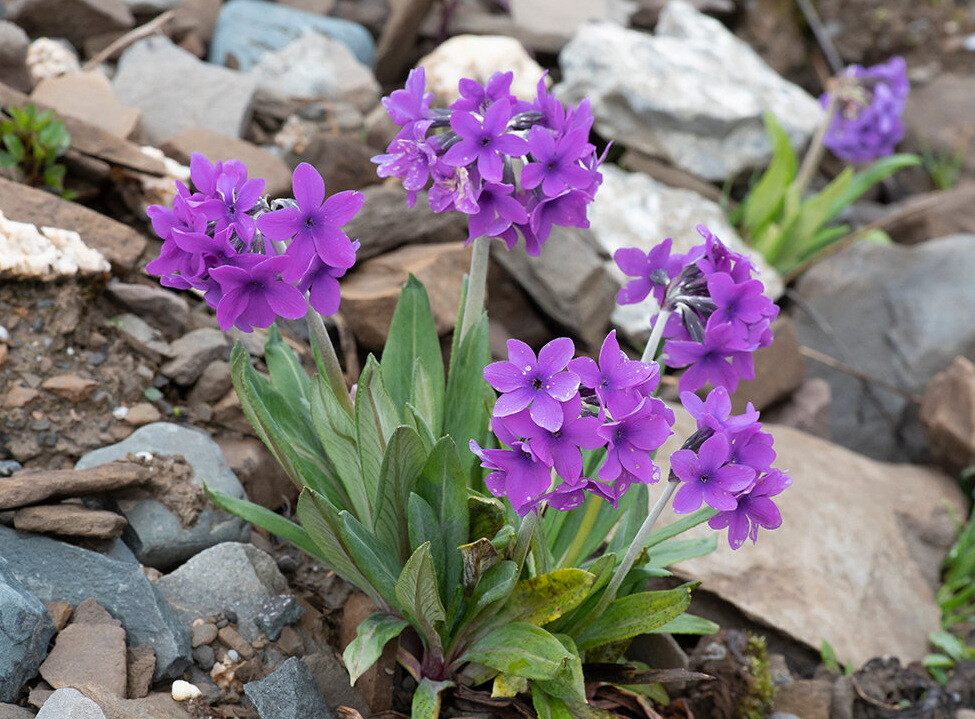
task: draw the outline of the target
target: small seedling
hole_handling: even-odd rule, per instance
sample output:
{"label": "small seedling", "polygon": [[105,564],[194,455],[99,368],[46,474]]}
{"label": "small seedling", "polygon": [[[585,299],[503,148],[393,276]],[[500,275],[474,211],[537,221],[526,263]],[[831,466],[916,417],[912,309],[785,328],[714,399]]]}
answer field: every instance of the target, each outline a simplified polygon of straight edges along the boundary
{"label": "small seedling", "polygon": [[0,141],[2,145],[0,152],[0,167],[14,168],[20,181],[30,186],[47,188],[57,192],[66,199],[71,199],[64,189],[65,166],[59,163],[58,159],[65,154],[70,146],[71,140],[64,123],[56,118],[52,109],[38,112],[36,106],[28,104],[21,108],[12,106],[3,109],[0,124]]}

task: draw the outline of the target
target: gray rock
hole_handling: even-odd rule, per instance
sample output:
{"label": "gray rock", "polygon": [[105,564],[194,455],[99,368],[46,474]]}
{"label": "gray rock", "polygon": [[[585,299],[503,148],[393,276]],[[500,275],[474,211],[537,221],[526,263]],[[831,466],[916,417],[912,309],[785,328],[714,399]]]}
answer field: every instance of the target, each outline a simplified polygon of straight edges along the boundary
{"label": "gray rock", "polygon": [[222,6],[210,48],[209,61],[218,65],[231,64],[246,73],[266,53],[282,49],[304,34],[312,32],[327,36],[345,44],[361,63],[371,67],[374,61],[375,47],[369,31],[356,23],[338,18],[325,16],[262,0],[232,0]]}
{"label": "gray rock", "polygon": [[[219,510],[203,509],[192,527],[184,528],[176,515],[154,498],[140,499],[118,499],[118,507],[130,524],[123,536],[141,563],[163,570],[168,570],[204,549],[223,542],[246,540],[250,526],[243,520]],[[245,499],[246,495],[242,486],[228,466],[218,445],[203,431],[166,422],[156,422],[139,428],[123,441],[88,453],[79,459],[75,468],[82,469],[122,459],[129,453],[147,452],[163,456],[182,455],[193,469],[192,482],[201,487],[205,481],[209,487],[239,499]]]}
{"label": "gray rock", "polygon": [[0,556],[0,701],[11,702],[17,699],[24,684],[35,676],[47,653],[48,644],[55,631],[54,623],[41,601],[27,590],[9,569],[7,561]]}
{"label": "gray rock", "polygon": [[8,21],[0,20],[0,81],[19,90],[27,92],[31,89],[31,82],[27,71],[26,62],[27,51],[30,41],[26,33],[17,25]]}
{"label": "gray rock", "polygon": [[35,714],[31,711],[23,707],[14,704],[0,703],[0,719],[35,719]]}
{"label": "gray rock", "polygon": [[275,641],[279,638],[284,627],[293,624],[303,615],[304,609],[294,595],[280,595],[267,598],[262,604],[255,618],[255,624],[271,641]]}
{"label": "gray rock", "polygon": [[[816,318],[798,309],[794,314],[801,342],[909,394],[920,395],[934,375],[946,368],[957,354],[975,360],[975,314],[968,310],[975,305],[975,285],[970,281],[975,271],[975,235],[957,235],[910,247],[860,243],[834,255],[806,272],[796,287]],[[918,408],[909,398],[815,362],[809,363],[809,375],[828,380],[832,396],[832,435],[836,442],[874,458],[901,461],[918,461],[927,458],[927,442],[918,418]]]}
{"label": "gray rock", "polygon": [[822,115],[818,102],[799,87],[781,78],[746,44],[717,21],[702,14],[682,0],[672,0],[661,13],[655,36],[607,23],[585,24],[559,55],[564,80],[555,90],[560,99],[575,102],[590,98],[600,134],[665,160],[709,180],[722,180],[745,169],[764,165],[772,153],[761,118],[766,111],[775,114],[797,148],[807,142]]}
{"label": "gray rock", "polygon": [[261,719],[333,719],[334,715],[326,704],[309,669],[302,660],[296,657],[291,657],[269,676],[262,680],[251,682],[244,685],[244,691],[254,704]]}
{"label": "gray rock", "polygon": [[[775,299],[783,292],[782,279],[760,254],[752,251],[739,236],[719,205],[690,190],[670,187],[642,173],[630,173],[611,165],[601,167],[603,182],[590,209],[591,230],[606,258],[605,265],[610,275],[622,285],[629,281],[612,259],[616,250],[627,247],[637,247],[646,252],[667,238],[673,239],[673,252],[684,253],[704,240],[695,229],[698,224],[705,225],[734,251],[751,255],[768,294]],[[631,305],[618,305],[613,308],[612,323],[635,348],[641,349],[649,337],[649,319],[658,309],[652,296],[643,302]]]}
{"label": "gray rock", "polygon": [[356,58],[348,47],[338,40],[316,33],[307,33],[278,51],[265,53],[248,73],[257,79],[262,90],[288,98],[320,98],[332,101],[349,103],[365,113],[379,102],[381,89],[370,69]]}
{"label": "gray rock", "polygon": [[43,36],[57,38],[64,38],[80,48],[84,40],[90,36],[124,30],[133,27],[134,17],[122,0],[13,0],[6,4],[6,19],[12,21],[33,37]]}
{"label": "gray rock", "polygon": [[255,79],[233,70],[204,63],[163,36],[153,36],[135,43],[122,54],[113,83],[116,94],[122,103],[143,110],[141,124],[149,142],[157,145],[169,137],[196,127],[204,127],[231,137],[240,137],[250,119],[256,86]]}
{"label": "gray rock", "polygon": [[124,313],[112,319],[124,338],[134,349],[155,362],[159,362],[163,357],[170,358],[174,354],[172,349],[159,332],[139,316],[129,313]]}
{"label": "gray rock", "polygon": [[157,580],[155,586],[171,603],[185,625],[189,626],[196,619],[227,610],[237,613],[239,633],[250,642],[256,639],[260,631],[255,620],[265,601],[270,597],[287,592],[287,582],[270,555],[249,544],[227,542],[202,551],[177,569]]}
{"label": "gray rock", "polygon": [[105,719],[105,715],[97,703],[85,696],[75,688],[61,688],[52,693],[44,703],[37,715],[38,719]]}
{"label": "gray rock", "polygon": [[217,329],[205,327],[189,332],[170,344],[174,358],[160,368],[161,373],[181,385],[189,385],[196,381],[211,362],[220,359],[226,359],[229,355],[229,346],[225,334]]}
{"label": "gray rock", "polygon": [[144,318],[148,318],[164,329],[180,334],[186,330],[190,321],[190,310],[188,302],[179,295],[160,286],[114,282],[108,284],[105,290],[109,297],[126,309]]}
{"label": "gray rock", "polygon": [[176,678],[190,662],[189,636],[171,607],[148,580],[138,563],[126,560],[120,560],[44,537],[0,527],[0,555],[8,561],[9,572],[42,602],[65,601],[76,605],[88,598],[93,598],[124,626],[129,647],[148,643],[155,650],[157,659],[154,681]]}
{"label": "gray rock", "polygon": [[547,315],[572,331],[591,349],[599,347],[605,335],[620,284],[610,276],[591,231],[586,229],[555,226],[538,257],[530,257],[520,248],[509,253],[501,242],[492,242],[492,258],[509,272]]}
{"label": "gray rock", "polygon": [[181,0],[124,0],[125,3],[134,14],[145,15],[157,15],[169,10],[173,10],[181,4]]}

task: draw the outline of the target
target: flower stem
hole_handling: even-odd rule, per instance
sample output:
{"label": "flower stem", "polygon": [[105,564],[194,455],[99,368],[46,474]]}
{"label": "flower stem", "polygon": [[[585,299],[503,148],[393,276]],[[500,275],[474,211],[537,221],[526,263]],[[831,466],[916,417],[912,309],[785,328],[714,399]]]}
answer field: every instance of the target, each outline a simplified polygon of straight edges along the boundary
{"label": "flower stem", "polygon": [[516,564],[518,575],[520,573],[531,545],[531,541],[538,521],[538,511],[532,510],[522,518],[522,521],[517,534],[513,558]]}
{"label": "flower stem", "polygon": [[354,409],[335,349],[329,336],[322,317],[316,310],[309,306],[306,315],[306,321],[313,346],[318,352],[319,357],[324,367],[326,377],[340,403],[350,416],[354,416]]}
{"label": "flower stem", "polygon": [[805,155],[801,166],[793,185],[795,189],[797,200],[801,199],[821,161],[825,148],[823,141],[824,137],[830,126],[838,105],[838,92],[829,92],[829,98],[823,119],[817,128],[815,134]]}
{"label": "flower stem", "polygon": [[602,500],[594,495],[590,495],[587,502],[584,516],[570,545],[566,550],[558,564],[559,568],[573,567],[580,558],[584,546],[596,522],[602,505]]}
{"label": "flower stem", "polygon": [[679,483],[675,481],[668,481],[666,487],[654,505],[632,541],[621,563],[616,570],[600,601],[590,616],[594,619],[599,617],[616,597],[616,593],[642,550],[646,541],[662,511],[669,502]]}
{"label": "flower stem", "polygon": [[466,299],[460,326],[457,330],[462,338],[474,325],[484,308],[488,263],[489,259],[490,241],[487,236],[479,236],[474,241],[468,280]]}
{"label": "flower stem", "polygon": [[642,356],[641,361],[648,363],[654,360],[663,335],[664,330],[671,313],[670,311],[661,310],[658,314],[649,339]]}

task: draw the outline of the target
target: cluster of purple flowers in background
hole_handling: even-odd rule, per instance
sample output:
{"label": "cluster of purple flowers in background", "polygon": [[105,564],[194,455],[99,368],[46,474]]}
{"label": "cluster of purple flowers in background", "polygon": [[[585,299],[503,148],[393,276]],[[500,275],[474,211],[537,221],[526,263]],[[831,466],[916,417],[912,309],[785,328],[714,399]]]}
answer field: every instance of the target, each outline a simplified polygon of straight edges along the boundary
{"label": "cluster of purple flowers in background", "polygon": [[568,109],[547,92],[544,76],[538,83],[538,93],[533,102],[521,101],[510,93],[513,72],[494,74],[485,85],[466,78],[459,82],[460,98],[445,109],[431,108],[433,94],[425,91],[425,70],[420,66],[411,72],[404,87],[382,100],[391,118],[401,128],[384,155],[373,157],[379,176],[401,178],[412,208],[420,191],[427,190],[430,207],[436,212],[456,210],[469,215],[469,240],[482,236],[501,238],[511,250],[522,234],[529,255],[537,255],[554,225],[588,227],[586,210],[602,180],[597,168],[602,160],[588,139],[593,117],[588,100]]}
{"label": "cluster of purple flowers in background", "polygon": [[[655,483],[661,474],[651,457],[673,431],[674,414],[662,401],[652,396],[660,380],[657,364],[630,360],[618,345],[614,330],[606,337],[597,361],[587,357],[573,359],[574,347],[570,338],[557,338],[543,347],[537,357],[527,345],[515,339],[508,342],[509,360],[492,363],[483,370],[486,380],[501,394],[493,411],[492,430],[508,449],[482,449],[472,440],[470,449],[481,458],[483,466],[491,471],[485,479],[488,489],[497,496],[506,496],[521,516],[544,503],[562,511],[581,506],[587,490],[615,504],[634,482]],[[605,447],[605,457],[594,479],[583,477],[583,450],[592,450]]]}
{"label": "cluster of purple flowers in background", "polygon": [[714,529],[728,528],[728,542],[733,549],[739,548],[747,537],[756,540],[759,528],[773,529],[781,525],[781,516],[772,498],[791,484],[791,480],[783,471],[771,468],[776,455],[771,434],[762,431],[758,413],[749,402],[743,415],[731,416],[732,406],[728,391],[723,387],[715,387],[703,401],[692,392],[681,392],[681,403],[697,421],[698,429],[671,458],[672,473],[682,484],[675,495],[673,505],[675,513],[688,513],[699,509],[702,502],[719,511],[708,523]]}
{"label": "cluster of purple flowers in background", "polygon": [[637,303],[652,294],[665,314],[654,316],[654,323],[666,316],[664,354],[670,368],[687,368],[680,379],[680,391],[697,390],[709,381],[716,387],[724,387],[733,393],[740,379],[754,379],[753,351],[771,344],[773,338],[770,326],[778,313],[778,307],[764,293],[761,281],[753,278],[754,266],[746,256],[731,251],[704,226],[696,227],[706,242],[683,254],[671,254],[672,242],[668,239],[646,253],[637,248],[618,249],[614,257],[621,270],[634,278],[620,290],[617,301],[621,304]]}
{"label": "cluster of purple flowers in background", "polygon": [[896,56],[884,63],[866,68],[853,64],[834,80],[832,90],[819,99],[825,109],[833,98],[838,105],[822,142],[838,157],[849,162],[867,162],[893,153],[895,145],[903,138],[905,130],[901,118],[910,88],[904,58]]}
{"label": "cluster of purple flowers in background", "polygon": [[192,191],[179,181],[172,209],[157,204],[147,209],[155,232],[164,241],[159,257],[148,264],[147,271],[160,277],[161,284],[180,289],[194,288],[204,293],[205,300],[216,312],[220,327],[225,330],[235,326],[244,331],[269,326],[278,316],[294,320],[305,315],[309,304],[322,315],[335,314],[340,300],[338,279],[354,264],[359,242],[354,242],[339,228],[351,220],[362,206],[364,197],[358,192],[343,192],[326,199],[323,178],[306,162],[296,168],[293,177],[294,200],[277,200],[270,204],[263,197],[264,179],[247,178],[247,168],[237,160],[213,163],[197,152],[191,158]]}

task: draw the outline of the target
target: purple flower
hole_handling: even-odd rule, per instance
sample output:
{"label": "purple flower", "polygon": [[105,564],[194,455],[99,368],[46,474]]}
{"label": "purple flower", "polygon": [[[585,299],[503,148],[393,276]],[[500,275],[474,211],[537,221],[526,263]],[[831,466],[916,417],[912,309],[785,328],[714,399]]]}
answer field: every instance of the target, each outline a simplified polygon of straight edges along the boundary
{"label": "purple flower", "polygon": [[511,449],[483,449],[472,439],[469,444],[471,452],[480,458],[482,467],[491,470],[485,478],[485,485],[494,496],[507,497],[515,511],[522,517],[535,507],[537,498],[549,489],[551,482],[550,469],[536,460],[526,445],[517,441],[513,442]]}
{"label": "purple flower", "polygon": [[522,138],[507,132],[507,124],[511,117],[511,105],[505,98],[492,104],[484,113],[483,120],[479,120],[473,113],[461,111],[452,113],[450,125],[460,140],[447,151],[443,158],[446,164],[452,166],[466,166],[476,161],[479,173],[484,180],[492,182],[501,182],[503,175],[503,162],[500,153],[512,156],[524,156],[528,151],[528,143]]}
{"label": "purple flower", "polygon": [[671,467],[677,478],[683,483],[674,497],[673,508],[676,513],[688,513],[698,509],[703,501],[715,509],[722,511],[734,510],[737,506],[735,495],[750,486],[755,478],[755,472],[751,468],[729,463],[730,446],[727,437],[721,432],[705,440],[696,454],[690,449],[677,450],[671,457]]}
{"label": "purple flower", "polygon": [[601,446],[606,442],[596,433],[601,421],[594,416],[580,416],[582,405],[581,397],[577,394],[561,404],[562,420],[559,428],[553,431],[538,425],[525,410],[506,417],[497,417],[494,422],[503,424],[507,431],[526,439],[532,454],[547,467],[553,467],[560,478],[568,482],[577,482],[582,475],[583,465],[581,449],[591,450]]}
{"label": "purple flower", "polygon": [[404,89],[395,91],[389,96],[382,99],[382,103],[392,120],[398,125],[403,126],[397,135],[397,139],[412,135],[413,124],[427,118],[434,94],[425,92],[425,69],[419,66],[410,71]]}
{"label": "purple flower", "polygon": [[[312,258],[310,265],[297,285],[298,290],[303,293],[308,292],[308,302],[320,315],[329,316],[334,314],[338,311],[341,299],[339,280],[346,272],[346,268],[337,268],[326,265],[317,255]],[[354,244],[357,250],[359,245],[357,240]]]}
{"label": "purple flower", "polygon": [[550,235],[553,225],[570,226],[585,228],[589,228],[589,222],[586,215],[586,208],[592,198],[581,191],[572,190],[555,197],[545,198],[539,201],[531,210],[529,225],[533,234],[538,238],[539,246]]}
{"label": "purple flower", "polygon": [[736,509],[720,512],[709,520],[708,525],[715,530],[727,528],[729,545],[733,549],[739,549],[747,537],[756,542],[759,528],[774,529],[781,526],[782,518],[779,509],[770,497],[777,495],[790,485],[792,480],[781,470],[773,470],[756,481],[753,487],[746,493],[738,497]]}
{"label": "purple flower", "polygon": [[237,257],[238,264],[216,267],[210,270],[210,274],[219,285],[221,297],[217,306],[217,319],[221,329],[227,330],[233,325],[246,332],[252,331],[253,327],[268,327],[278,316],[290,319],[296,319],[304,316],[307,309],[305,298],[299,290],[280,279],[280,274],[288,268],[289,260],[284,256],[267,257],[260,254]]}
{"label": "purple flower", "polygon": [[154,232],[163,240],[171,239],[173,230],[177,229],[192,232],[203,232],[207,228],[207,217],[189,202],[189,190],[180,182],[176,180],[177,192],[173,199],[173,209],[160,205],[153,205],[148,207],[146,212],[151,221]]}
{"label": "purple flower", "polygon": [[725,432],[732,435],[749,429],[757,424],[759,414],[749,402],[747,406],[746,412],[735,417],[731,417],[732,405],[728,390],[723,386],[716,386],[703,401],[692,392],[686,391],[680,393],[681,403],[691,416],[695,418],[699,428],[709,428],[716,432]]}
{"label": "purple flower", "polygon": [[443,212],[449,210],[456,210],[471,215],[479,212],[477,197],[471,177],[466,167],[450,167],[438,162],[431,170],[434,182],[428,193],[428,199],[431,209],[435,212]]}
{"label": "purple flower", "polygon": [[495,237],[500,235],[514,223],[524,223],[528,221],[528,217],[523,205],[512,196],[513,185],[485,182],[477,198],[478,211],[470,215],[468,223],[469,227],[469,242],[480,236]]}
{"label": "purple flower", "polygon": [[484,377],[496,390],[503,393],[497,400],[494,410],[494,417],[503,417],[513,414],[530,406],[530,416],[538,425],[554,432],[561,427],[563,415],[560,403],[568,400],[576,394],[579,384],[578,375],[564,370],[574,352],[574,345],[569,338],[557,338],[544,346],[540,351],[537,358],[529,346],[519,340],[511,339],[507,343],[509,360],[489,364],[484,370]]}
{"label": "purple flower", "polygon": [[731,324],[709,321],[701,342],[668,340],[665,345],[668,365],[675,368],[689,367],[680,378],[679,387],[681,391],[696,390],[709,381],[715,386],[725,386],[732,392],[737,388],[739,378],[753,379],[754,373],[751,364],[750,347],[737,335]]}
{"label": "purple flower", "polygon": [[589,357],[580,357],[569,361],[569,369],[580,377],[582,385],[593,389],[605,409],[612,400],[618,400],[629,394],[636,394],[633,390],[650,379],[655,369],[649,364],[643,362],[630,360],[620,348],[614,329],[606,337],[601,347],[598,363]]}
{"label": "purple flower", "polygon": [[612,482],[624,472],[628,472],[643,482],[651,482],[660,472],[651,459],[651,453],[660,447],[672,432],[671,428],[674,418],[672,411],[660,400],[652,398],[643,398],[630,412],[605,423],[599,428],[598,433],[608,443],[605,461],[598,474],[599,479]]}
{"label": "purple flower", "polygon": [[614,260],[621,271],[634,278],[618,291],[617,303],[621,305],[640,303],[652,292],[658,304],[662,304],[666,288],[672,278],[679,273],[683,260],[681,256],[671,256],[672,239],[667,238],[646,253],[635,247],[618,249],[614,254]]}
{"label": "purple flower", "polygon": [[904,126],[901,120],[910,88],[904,59],[895,55],[886,63],[867,68],[857,65],[850,66],[831,83],[830,92],[819,98],[823,108],[828,107],[831,95],[835,97],[836,108],[823,139],[824,144],[838,157],[849,162],[867,162],[893,153],[895,146],[904,136]]}
{"label": "purple flower", "polygon": [[408,191],[407,203],[411,208],[415,203],[417,194],[425,188],[430,178],[431,168],[437,161],[436,155],[425,136],[430,123],[426,121],[415,123],[413,127],[414,139],[401,138],[393,140],[389,146],[388,153],[372,157],[371,161],[379,165],[377,172],[378,177],[396,177],[402,179],[404,188]]}
{"label": "purple flower", "polygon": [[717,323],[729,323],[742,337],[748,337],[749,326],[761,322],[767,315],[774,304],[763,292],[764,286],[759,279],[736,283],[730,274],[714,273],[707,278],[708,291],[716,306],[716,308],[710,319]]}
{"label": "purple flower", "polygon": [[464,78],[459,81],[458,88],[461,97],[450,105],[450,109],[482,114],[490,104],[503,99],[513,103],[517,101],[510,93],[510,87],[513,80],[513,72],[495,72],[484,85],[472,79]]}
{"label": "purple flower", "polygon": [[592,172],[578,164],[580,160],[593,152],[593,146],[588,143],[588,131],[580,129],[555,138],[550,131],[537,125],[528,132],[528,143],[531,154],[535,161],[527,163],[522,171],[521,182],[526,189],[534,189],[540,185],[545,195],[549,197],[556,197],[568,189],[584,190],[592,183]]}
{"label": "purple flower", "polygon": [[265,181],[259,178],[247,179],[246,169],[242,163],[232,160],[222,164],[222,173],[215,179],[216,197],[202,201],[198,206],[198,210],[210,220],[216,221],[215,232],[229,227],[248,247],[254,236],[256,223],[249,213],[259,199],[264,189]]}
{"label": "purple flower", "polygon": [[729,462],[749,467],[759,473],[771,470],[771,466],[775,459],[776,453],[773,448],[773,439],[771,434],[761,431],[761,424],[755,423],[739,433],[733,435],[729,457]]}
{"label": "purple flower", "polygon": [[258,221],[258,227],[264,235],[273,240],[294,239],[286,250],[292,264],[287,274],[290,278],[295,279],[303,274],[316,254],[324,264],[335,268],[346,269],[355,264],[355,245],[339,227],[350,221],[363,205],[364,197],[361,193],[352,191],[339,192],[325,200],[325,184],[320,174],[309,163],[301,163],[295,170],[293,176],[293,189],[297,207],[289,207],[261,215]]}

